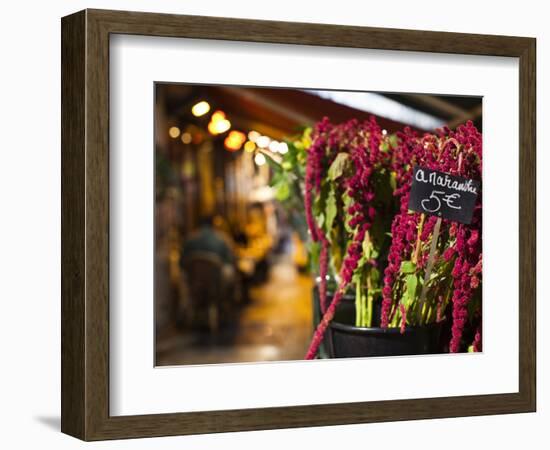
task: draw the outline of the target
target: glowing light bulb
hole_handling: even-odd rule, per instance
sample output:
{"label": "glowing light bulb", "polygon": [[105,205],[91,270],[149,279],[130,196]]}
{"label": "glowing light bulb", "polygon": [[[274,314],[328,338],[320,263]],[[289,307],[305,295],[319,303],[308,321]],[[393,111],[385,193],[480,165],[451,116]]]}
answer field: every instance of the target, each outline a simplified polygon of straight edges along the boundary
{"label": "glowing light bulb", "polygon": [[225,113],[222,111],[217,111],[212,114],[210,123],[208,125],[208,129],[210,133],[215,135],[217,134],[221,134],[225,132],[231,128],[231,122],[225,118]]}
{"label": "glowing light bulb", "polygon": [[283,155],[287,153],[289,149],[288,150],[288,145],[284,142],[280,142],[278,146],[278,152]]}
{"label": "glowing light bulb", "polygon": [[223,133],[231,128],[231,123],[229,120],[223,119],[225,120],[222,120],[217,123],[217,128],[219,134]]}
{"label": "glowing light bulb", "polygon": [[268,137],[266,136],[261,136],[257,138],[255,144],[260,148],[267,148],[269,145],[271,141],[272,140]]}
{"label": "glowing light bulb", "polygon": [[213,113],[211,117],[211,121],[214,122],[227,118],[224,112],[219,110]]}
{"label": "glowing light bulb", "polygon": [[262,135],[256,131],[253,130],[248,133],[248,139],[253,143],[255,143],[257,139]]}
{"label": "glowing light bulb", "polygon": [[279,142],[277,141],[271,141],[269,144],[269,150],[275,153],[279,152],[278,151],[279,146]]}
{"label": "glowing light bulb", "polygon": [[203,116],[203,115],[207,114],[210,110],[210,106],[208,102],[204,101],[200,101],[193,106],[191,110],[193,115],[197,117]]}
{"label": "glowing light bulb", "polygon": [[266,163],[266,159],[264,155],[261,153],[257,153],[254,158],[254,161],[256,165],[261,166],[265,164]]}
{"label": "glowing light bulb", "polygon": [[233,130],[229,134],[224,141],[224,144],[227,150],[231,151],[235,151],[239,150],[246,139],[245,134],[239,131]]}
{"label": "glowing light bulb", "polygon": [[171,126],[168,131],[170,137],[175,139],[179,137],[180,133],[180,129],[176,126]]}
{"label": "glowing light bulb", "polygon": [[225,132],[230,129],[231,125],[230,121],[226,120],[227,119],[223,119],[215,122],[210,122],[208,126],[208,129],[210,133],[215,135],[217,134],[221,134]]}
{"label": "glowing light bulb", "polygon": [[188,132],[183,132],[181,136],[181,140],[184,144],[188,144],[192,142],[192,135]]}
{"label": "glowing light bulb", "polygon": [[256,148],[256,146],[254,142],[250,140],[246,142],[244,146],[244,150],[247,152],[253,152]]}

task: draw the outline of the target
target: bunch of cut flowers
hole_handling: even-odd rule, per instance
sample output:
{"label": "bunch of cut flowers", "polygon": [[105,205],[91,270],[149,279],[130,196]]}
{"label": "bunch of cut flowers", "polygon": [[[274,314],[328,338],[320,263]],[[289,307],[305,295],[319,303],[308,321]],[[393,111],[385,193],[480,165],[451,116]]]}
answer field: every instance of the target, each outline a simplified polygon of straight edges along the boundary
{"label": "bunch of cut flowers", "polygon": [[[343,297],[351,290],[355,293],[355,327],[398,327],[403,332],[409,326],[422,326],[444,321],[452,326],[449,351],[481,350],[481,195],[477,199],[472,222],[466,225],[408,210],[413,170],[415,165],[481,181],[482,155],[482,136],[470,121],[453,131],[445,127],[434,134],[419,134],[408,128],[395,134],[385,133],[373,118],[363,122],[352,120],[337,126],[325,118],[298,138],[288,142],[289,150],[278,162],[268,157],[274,170],[273,184],[278,198],[299,216],[309,237],[311,261],[317,274],[321,319],[314,334],[305,359],[311,359],[316,356],[325,333]],[[375,303],[379,303],[380,316],[374,317]]]}

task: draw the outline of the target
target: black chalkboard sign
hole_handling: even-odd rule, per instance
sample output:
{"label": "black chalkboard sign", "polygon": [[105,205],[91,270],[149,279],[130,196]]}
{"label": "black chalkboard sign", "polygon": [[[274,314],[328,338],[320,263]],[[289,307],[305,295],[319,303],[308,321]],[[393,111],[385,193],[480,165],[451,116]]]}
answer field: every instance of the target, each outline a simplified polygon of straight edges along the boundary
{"label": "black chalkboard sign", "polygon": [[409,209],[419,212],[466,224],[471,222],[476,199],[480,191],[480,183],[477,181],[418,166],[413,168],[413,180],[410,194]]}

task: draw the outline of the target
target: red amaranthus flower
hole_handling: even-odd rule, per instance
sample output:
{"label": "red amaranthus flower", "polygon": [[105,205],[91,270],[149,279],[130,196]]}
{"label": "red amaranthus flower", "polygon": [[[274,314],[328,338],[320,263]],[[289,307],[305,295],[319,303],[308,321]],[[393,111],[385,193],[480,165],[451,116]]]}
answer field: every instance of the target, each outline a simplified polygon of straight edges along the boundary
{"label": "red amaranthus flower", "polygon": [[[408,128],[398,134],[399,144],[394,156],[393,165],[398,186],[394,194],[400,197],[401,210],[394,218],[391,228],[392,238],[387,264],[384,274],[383,298],[381,318],[381,326],[388,327],[396,314],[406,315],[407,311],[400,307],[400,299],[396,297],[396,287],[400,281],[402,261],[412,261],[417,269],[423,269],[426,264],[432,235],[437,218],[424,216],[408,210],[409,194],[412,181],[412,168],[417,165],[468,178],[481,180],[482,158],[482,142],[481,135],[470,121],[453,132],[446,127],[436,135],[426,134],[420,137]],[[453,280],[451,301],[453,322],[450,352],[460,352],[462,334],[468,318],[468,311],[467,307],[480,283],[481,269],[481,196],[479,194],[471,224],[452,223],[446,220],[442,220],[441,235],[446,240],[440,245],[442,258],[437,255],[438,260],[453,264],[452,273]],[[434,320],[441,316],[441,304],[438,299],[434,306],[437,311]],[[438,293],[434,300],[440,298]],[[411,319],[417,315],[410,315]]]}
{"label": "red amaranthus flower", "polygon": [[[451,276],[452,282],[436,283],[432,287],[430,308],[420,314],[410,314],[411,303],[405,304],[401,302],[403,276],[401,272],[403,262],[411,263],[414,271],[425,270],[428,261],[429,249],[437,218],[412,212],[408,208],[413,166],[419,165],[443,172],[480,180],[482,167],[481,135],[470,122],[454,131],[444,128],[437,133],[420,136],[408,128],[397,135],[397,148],[383,150],[384,135],[374,119],[361,123],[354,120],[337,127],[325,119],[316,126],[312,134],[312,144],[307,153],[305,192],[306,216],[312,239],[320,244],[320,300],[323,317],[315,332],[306,359],[314,358],[326,330],[336,311],[338,305],[353,279],[368,263],[374,267],[378,264],[373,258],[366,263],[363,253],[373,221],[381,214],[373,200],[377,195],[377,187],[373,181],[378,170],[387,170],[394,174],[396,185],[394,194],[399,200],[400,207],[391,224],[391,243],[383,278],[381,323],[382,327],[397,326],[403,332],[408,324],[425,323],[444,320],[447,307],[451,303],[452,315],[452,336],[450,347],[451,352],[460,351],[462,334],[468,319],[468,306],[481,284],[481,195],[477,200],[472,223],[467,225],[442,220],[435,260],[437,268],[450,271],[441,279],[448,280]],[[339,270],[339,283],[329,306],[326,301],[326,278],[333,235],[323,217],[317,223],[313,206],[314,199],[326,192],[327,184],[333,183],[329,189],[338,189],[338,200],[342,194],[347,199],[343,208],[340,201],[339,211],[345,216],[348,243]],[[343,151],[353,167],[344,177],[327,181],[329,169],[338,155]],[[474,348],[478,348],[481,342],[481,326],[475,336]]]}
{"label": "red amaranthus flower", "polygon": [[306,220],[311,237],[314,242],[320,242],[321,246],[319,275],[320,279],[319,291],[321,311],[324,312],[326,308],[326,289],[328,266],[328,252],[329,242],[324,233],[317,224],[313,215],[313,196],[320,193],[323,174],[326,170],[327,162],[327,135],[333,127],[326,118],[317,124],[314,131],[314,138],[312,144],[307,151],[305,178],[304,182],[305,186],[304,196]]}
{"label": "red amaranthus flower", "polygon": [[[317,162],[319,148],[325,147],[328,160],[332,162],[336,154],[341,151],[345,151],[352,162],[353,172],[351,176],[343,178],[341,182],[350,202],[345,211],[347,218],[347,226],[352,232],[352,238],[346,250],[340,270],[339,277],[340,281],[329,307],[325,311],[326,299],[326,287],[324,274],[326,274],[326,255],[323,250],[328,248],[329,240],[317,229],[316,236],[321,242],[321,268],[320,297],[321,309],[324,315],[315,332],[305,359],[311,359],[315,357],[326,330],[335,313],[337,307],[351,282],[362,255],[362,247],[376,213],[373,203],[375,195],[371,177],[376,167],[383,162],[389,165],[389,159],[386,153],[381,152],[380,147],[383,135],[381,129],[373,118],[363,124],[353,120],[339,126],[330,126],[325,120],[321,122],[322,131],[317,127],[312,146],[311,165],[309,173],[314,173],[314,167],[318,167]],[[311,199],[308,204],[305,208],[311,208]],[[306,187],[311,186],[310,182]]]}

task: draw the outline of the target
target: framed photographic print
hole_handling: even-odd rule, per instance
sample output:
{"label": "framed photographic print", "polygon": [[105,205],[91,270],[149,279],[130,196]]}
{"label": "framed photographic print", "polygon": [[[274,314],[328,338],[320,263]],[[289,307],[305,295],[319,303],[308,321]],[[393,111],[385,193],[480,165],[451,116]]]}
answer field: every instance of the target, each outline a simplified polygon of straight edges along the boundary
{"label": "framed photographic print", "polygon": [[96,10],[87,10],[62,18],[62,431],[85,440],[94,440],[342,424],[536,411],[535,269],[535,39],[526,38]]}

